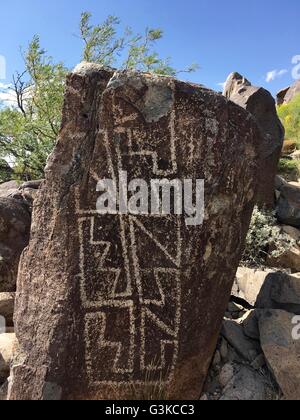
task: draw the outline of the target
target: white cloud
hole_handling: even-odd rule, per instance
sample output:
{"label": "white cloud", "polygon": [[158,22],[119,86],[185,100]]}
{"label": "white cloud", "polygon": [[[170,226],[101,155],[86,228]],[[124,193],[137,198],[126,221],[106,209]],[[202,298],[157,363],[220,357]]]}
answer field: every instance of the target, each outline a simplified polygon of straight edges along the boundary
{"label": "white cloud", "polygon": [[226,83],[227,82],[221,82],[216,84],[218,85],[218,86],[222,88],[222,90],[224,90]]}
{"label": "white cloud", "polygon": [[288,73],[288,70],[284,69],[280,70],[274,69],[276,70],[269,71],[266,76],[266,82],[269,83],[276,80],[276,79],[280,78],[284,75]]}
{"label": "white cloud", "polygon": [[7,84],[0,82],[0,89],[7,89],[11,87],[11,84]]}
{"label": "white cloud", "polygon": [[9,87],[11,85],[6,85],[4,88],[3,84],[0,84],[0,107],[2,106],[15,107],[17,104],[16,94],[14,90]]}

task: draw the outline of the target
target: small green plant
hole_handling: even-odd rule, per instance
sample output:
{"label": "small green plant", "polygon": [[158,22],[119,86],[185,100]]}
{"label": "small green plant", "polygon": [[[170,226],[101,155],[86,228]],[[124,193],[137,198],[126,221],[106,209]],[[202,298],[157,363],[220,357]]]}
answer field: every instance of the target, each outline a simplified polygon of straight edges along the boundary
{"label": "small green plant", "polygon": [[260,266],[264,265],[268,256],[276,258],[283,254],[293,246],[294,242],[288,235],[281,233],[280,227],[277,225],[277,221],[273,212],[262,211],[255,207],[252,218],[249,230],[247,235],[245,249],[242,261],[243,265],[248,266]]}
{"label": "small green plant", "polygon": [[300,93],[292,101],[287,104],[284,104],[278,107],[278,113],[281,120],[285,128],[286,132],[286,138],[290,140],[294,140],[296,143],[298,149],[300,149]]}
{"label": "small green plant", "polygon": [[279,168],[278,166],[279,174],[281,175],[285,178],[290,181],[297,181],[300,177],[300,161],[287,158],[281,158],[279,164]]}

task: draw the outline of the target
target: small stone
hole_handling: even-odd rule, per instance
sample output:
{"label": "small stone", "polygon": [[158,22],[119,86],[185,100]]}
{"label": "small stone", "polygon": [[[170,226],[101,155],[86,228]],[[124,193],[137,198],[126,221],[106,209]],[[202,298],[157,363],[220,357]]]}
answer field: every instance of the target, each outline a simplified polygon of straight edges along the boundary
{"label": "small stone", "polygon": [[236,352],[246,360],[252,362],[257,356],[257,355],[261,350],[258,342],[251,340],[244,334],[243,327],[237,323],[233,321],[226,321],[226,319],[223,323],[222,335],[230,344],[236,351]]}
{"label": "small stone", "polygon": [[259,321],[260,338],[262,347],[267,363],[283,393],[287,400],[300,400],[300,340],[292,334],[294,326],[296,334],[297,327],[294,321],[294,315],[284,311],[278,310],[266,310],[260,312]]}
{"label": "small stone", "polygon": [[0,293],[0,316],[4,317],[5,321],[7,327],[12,327],[13,325],[14,304],[15,298],[15,294],[13,293]]}
{"label": "small stone", "polygon": [[224,365],[219,375],[219,379],[220,385],[224,388],[230,381],[233,378],[234,374],[234,368],[232,364],[230,363],[228,363]]}
{"label": "small stone", "polygon": [[223,360],[226,360],[228,356],[228,345],[225,339],[223,337],[222,339],[220,349],[220,354]]}
{"label": "small stone", "polygon": [[242,306],[238,305],[233,302],[229,302],[228,307],[228,312],[235,313],[239,313],[243,308]]}
{"label": "small stone", "polygon": [[233,376],[231,380],[227,384],[224,390],[222,395],[221,400],[258,401],[262,401],[267,400],[270,393],[271,384],[267,382],[265,378],[257,372],[248,366],[243,366],[237,374]]}
{"label": "small stone", "polygon": [[259,335],[260,337],[259,331],[257,315],[257,310],[256,310],[249,312],[249,313],[246,319],[244,320],[243,325],[245,335],[250,338],[255,340],[259,340]]}
{"label": "small stone", "polygon": [[220,365],[221,361],[221,356],[219,351],[217,350],[214,357],[213,362],[213,366],[215,367],[219,365]]}
{"label": "small stone", "polygon": [[266,362],[264,354],[260,354],[252,363],[251,366],[253,369],[258,370],[265,366],[266,364]]}
{"label": "small stone", "polygon": [[10,363],[12,362],[13,355],[16,349],[16,345],[17,343],[16,339],[15,334],[0,334],[0,383],[8,378],[9,374],[10,367]]}

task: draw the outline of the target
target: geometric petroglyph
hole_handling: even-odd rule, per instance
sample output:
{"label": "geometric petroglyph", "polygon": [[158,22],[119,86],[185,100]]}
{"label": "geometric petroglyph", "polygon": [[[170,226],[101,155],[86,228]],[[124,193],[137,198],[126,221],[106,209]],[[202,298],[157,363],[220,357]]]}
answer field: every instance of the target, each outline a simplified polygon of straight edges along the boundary
{"label": "geometric petroglyph", "polygon": [[[154,382],[163,378],[166,382],[171,378],[178,355],[180,321],[181,315],[181,290],[180,279],[181,257],[181,216],[161,216],[160,224],[156,216],[148,215],[135,216],[131,215],[99,215],[96,210],[96,203],[89,204],[91,209],[85,210],[81,208],[80,199],[76,196],[76,209],[78,217],[78,231],[80,243],[80,277],[81,299],[85,314],[86,367],[89,380],[91,385],[142,383],[150,371]],[[176,174],[177,169],[176,154],[176,142],[174,126],[175,115],[172,113],[170,120],[169,152],[164,149],[168,163],[164,168],[159,168],[159,153],[153,146],[151,150],[146,150],[134,144],[135,135],[133,131],[116,129],[115,136],[126,136],[126,141],[120,142],[127,147],[125,151],[117,140],[110,145],[108,133],[104,131],[99,132],[107,162],[107,173],[117,182],[118,173],[132,164],[137,172],[138,165],[137,160],[141,160],[141,166],[150,158],[150,171],[153,175],[164,177]],[[96,181],[106,177],[94,172],[90,175]]]}
{"label": "geometric petroglyph", "polygon": [[[147,371],[156,371],[160,374],[171,375],[177,358],[181,297],[179,264],[180,260],[180,249],[173,255],[153,234],[147,231],[142,222],[131,216],[121,216],[126,240],[126,247],[122,247],[122,238],[116,239],[113,244],[108,241],[100,227],[111,217],[118,219],[114,216],[93,216],[79,219],[80,255],[81,274],[80,279],[82,304],[86,313],[85,320],[86,360],[88,376],[94,385],[115,383],[142,382],[145,378]],[[142,232],[157,248],[156,254],[160,252],[161,262],[165,261],[165,267],[159,266],[152,268],[144,267],[143,250],[139,244]],[[180,233],[180,222],[177,223],[177,238]],[[121,331],[121,336],[115,335]]]}

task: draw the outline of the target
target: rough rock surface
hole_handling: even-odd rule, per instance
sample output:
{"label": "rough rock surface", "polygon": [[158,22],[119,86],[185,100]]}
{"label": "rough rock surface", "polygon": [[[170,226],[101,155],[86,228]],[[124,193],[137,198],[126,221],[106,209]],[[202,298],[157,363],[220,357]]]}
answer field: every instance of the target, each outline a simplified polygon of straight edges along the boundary
{"label": "rough rock surface", "polygon": [[7,182],[0,184],[0,197],[4,197],[5,198],[12,195],[16,193],[19,187],[19,184],[15,181],[10,181],[8,182]]}
{"label": "rough rock surface", "polygon": [[32,181],[24,183],[20,186],[16,181],[11,181],[6,183],[0,184],[0,293],[14,291],[16,287],[17,272],[20,255],[24,248],[28,245],[30,229],[32,206],[40,185],[42,181]]}
{"label": "rough rock surface", "polygon": [[276,180],[276,189],[278,193],[277,203],[276,208],[277,216],[280,222],[284,224],[292,226],[298,228],[300,227],[300,186],[294,185],[285,181],[284,179],[277,175]]}
{"label": "rough rock surface", "polygon": [[[235,306],[231,304],[228,307],[221,334],[219,338],[215,355],[209,371],[208,377],[201,400],[300,400],[300,330],[299,299],[300,275],[290,275],[279,272],[270,273],[258,272],[250,269],[240,268],[239,272],[247,273],[246,278],[250,279],[247,287],[248,293],[242,298],[238,298],[236,294],[231,298],[240,301],[239,307],[245,305],[244,316],[242,310],[237,319]],[[255,358],[249,357],[249,350],[254,345],[259,354]],[[249,296],[256,309],[247,309],[249,306],[244,297]],[[255,279],[259,283],[257,287]],[[254,289],[250,293],[250,287]]]}
{"label": "rough rock surface", "polygon": [[251,269],[246,267],[239,267],[237,271],[232,291],[232,296],[243,300],[247,302],[250,306],[255,307],[257,300],[262,288],[265,283],[267,276],[272,273],[272,270],[263,271]]}
{"label": "rough rock surface", "polygon": [[1,386],[0,387],[0,401],[4,401],[7,400],[8,388],[8,383],[7,381]]}
{"label": "rough rock surface", "polygon": [[267,361],[286,399],[291,400],[300,400],[300,340],[293,338],[292,330],[295,326],[294,319],[294,315],[284,311],[276,310],[265,310],[260,313],[259,318],[260,341]]}
{"label": "rough rock surface", "polygon": [[291,271],[293,273],[300,273],[300,230],[294,227],[290,226],[283,225],[281,228],[282,233],[291,241],[291,246],[283,253],[276,257],[272,256],[268,258],[267,262],[269,266],[276,267],[284,268]]}
{"label": "rough rock surface", "polygon": [[27,206],[22,202],[13,198],[0,198],[0,292],[8,292],[15,291],[17,274],[20,255],[27,244],[29,240],[31,217]]}
{"label": "rough rock surface", "polygon": [[268,394],[270,394],[271,390],[268,391],[269,385],[265,379],[259,373],[247,366],[243,366],[239,371],[227,384],[220,399],[224,401],[263,401],[268,399]]}
{"label": "rough rock surface", "polygon": [[4,317],[6,322],[6,326],[10,327],[13,326],[14,303],[15,299],[15,294],[13,293],[0,293],[0,316]]}
{"label": "rough rock surface", "polygon": [[300,276],[297,274],[290,275],[279,271],[278,272],[269,270],[265,271],[254,270],[252,269],[242,267],[238,269],[232,293],[234,297],[244,300],[253,307],[264,309],[281,309],[296,314],[300,314]]}
{"label": "rough rock surface", "polygon": [[[257,125],[251,115],[222,96],[202,87],[177,81],[171,78],[135,73],[113,73],[96,65],[82,64],[68,77],[62,127],[58,142],[46,168],[46,179],[35,202],[31,239],[20,264],[15,318],[17,336],[20,342],[20,353],[12,374],[9,399],[112,398],[121,397],[121,390],[144,387],[146,376],[151,383],[163,382],[170,398],[199,398],[215,348],[255,200],[260,140]],[[205,222],[199,226],[186,226],[185,216],[167,215],[101,215],[96,213],[96,183],[103,178],[117,179],[120,169],[128,171],[128,179],[143,178],[149,185],[150,179],[205,179]]]}
{"label": "rough rock surface", "polygon": [[0,385],[1,385],[5,382],[9,375],[10,369],[10,365],[12,361],[17,344],[15,334],[8,334],[4,333],[6,334],[0,334]]}
{"label": "rough rock surface", "polygon": [[232,73],[228,78],[224,90],[224,95],[229,99],[246,109],[255,117],[259,125],[261,132],[261,148],[262,164],[258,175],[260,180],[258,192],[258,205],[273,208],[275,195],[275,191],[274,184],[284,139],[284,129],[279,119],[277,114],[275,101],[271,94],[265,89],[252,86],[250,82],[238,73]]}
{"label": "rough rock surface", "polygon": [[280,105],[288,103],[293,99],[295,98],[295,96],[300,94],[300,80],[299,80],[289,87],[282,90],[277,94],[277,104]]}
{"label": "rough rock surface", "polygon": [[224,320],[223,325],[222,331],[221,333],[226,340],[237,352],[239,354],[246,360],[250,361],[254,361],[261,351],[259,344],[255,341],[248,338],[244,333],[243,327],[235,322],[228,320]]}

